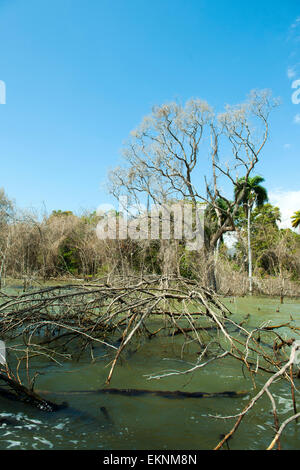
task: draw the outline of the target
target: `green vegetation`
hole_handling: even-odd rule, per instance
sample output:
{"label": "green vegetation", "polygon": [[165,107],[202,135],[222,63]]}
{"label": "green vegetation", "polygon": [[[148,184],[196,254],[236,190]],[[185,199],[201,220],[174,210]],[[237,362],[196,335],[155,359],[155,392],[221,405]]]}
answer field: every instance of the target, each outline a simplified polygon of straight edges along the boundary
{"label": "green vegetation", "polygon": [[300,226],[300,211],[296,211],[292,217],[292,225],[295,229],[296,228]]}

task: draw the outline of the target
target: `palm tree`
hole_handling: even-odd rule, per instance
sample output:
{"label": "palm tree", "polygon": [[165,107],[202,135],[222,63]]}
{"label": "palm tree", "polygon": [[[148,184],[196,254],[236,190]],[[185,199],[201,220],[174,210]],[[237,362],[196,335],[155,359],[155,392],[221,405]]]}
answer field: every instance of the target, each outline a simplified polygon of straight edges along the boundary
{"label": "palm tree", "polygon": [[260,185],[264,181],[264,177],[258,176],[251,177],[247,179],[247,181],[245,177],[239,179],[235,188],[235,197],[237,198],[241,193],[243,194],[241,198],[240,203],[244,207],[245,213],[247,217],[248,239],[248,263],[249,285],[249,293],[252,294],[252,263],[251,240],[251,234],[250,230],[251,226],[251,213],[254,206],[260,207],[264,205],[268,200],[267,189]]}
{"label": "palm tree", "polygon": [[291,218],[292,220],[292,227],[294,228],[298,228],[296,227],[300,226],[300,209],[298,212],[297,210]]}
{"label": "palm tree", "polygon": [[[248,208],[252,209],[255,204],[258,208],[264,205],[268,200],[267,189],[260,185],[265,181],[263,177],[256,175],[258,176],[250,177],[248,178],[247,183],[245,177],[239,179],[235,188],[235,196],[239,193],[245,188],[244,194],[242,199],[240,202],[244,207],[246,215],[248,214]],[[250,201],[250,206],[248,205]]]}

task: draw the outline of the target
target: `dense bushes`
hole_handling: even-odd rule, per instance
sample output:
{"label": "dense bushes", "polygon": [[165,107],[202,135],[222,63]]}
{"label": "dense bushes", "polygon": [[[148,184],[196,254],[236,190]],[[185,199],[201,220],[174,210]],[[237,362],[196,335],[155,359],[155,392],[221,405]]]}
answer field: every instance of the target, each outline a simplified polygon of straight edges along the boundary
{"label": "dense bushes", "polygon": [[[199,252],[188,251],[183,240],[133,240],[129,238],[124,240],[98,240],[96,233],[96,226],[99,220],[95,213],[85,214],[78,216],[69,211],[55,211],[49,216],[38,217],[32,214],[22,214],[14,212],[12,204],[2,192],[2,205],[0,212],[0,279],[9,276],[14,278],[33,279],[41,278],[45,280],[54,277],[68,276],[82,277],[87,279],[118,274],[158,274],[175,275],[197,280],[205,285],[209,285],[209,273],[213,267],[216,275],[217,287],[223,292],[247,292],[247,239],[246,220],[242,209],[238,215],[236,236],[237,242],[234,250],[228,250],[222,239],[214,253],[203,250]],[[278,209],[266,203],[262,208],[256,208],[251,216],[251,229],[254,276],[256,287],[263,285],[270,278],[281,279],[279,285],[292,281],[300,282],[300,236],[291,230],[280,230],[276,224],[280,214]],[[209,237],[214,228],[215,221],[208,212],[206,219],[206,236]]]}

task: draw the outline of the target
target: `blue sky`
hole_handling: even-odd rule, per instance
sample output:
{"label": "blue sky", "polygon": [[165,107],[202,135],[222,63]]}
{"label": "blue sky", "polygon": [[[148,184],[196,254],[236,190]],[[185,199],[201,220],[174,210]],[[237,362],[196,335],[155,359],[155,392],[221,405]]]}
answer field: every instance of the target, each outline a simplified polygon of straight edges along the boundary
{"label": "blue sky", "polygon": [[272,201],[281,206],[285,219],[293,210],[300,209],[300,104],[292,104],[292,83],[300,78],[300,0],[254,0],[247,2],[227,0],[0,0],[0,79],[6,83],[6,105],[0,105],[0,147],[1,169],[0,184],[20,207],[41,209],[44,205],[48,211],[55,209],[79,211],[84,208],[93,209],[112,200],[103,187],[108,169],[119,164],[122,145],[131,131],[151,109],[153,105],[173,100],[184,101],[191,97],[203,98],[220,111],[226,103],[234,104],[243,100],[252,88],[270,88],[283,102],[271,119],[271,136],[256,172],[264,176]]}

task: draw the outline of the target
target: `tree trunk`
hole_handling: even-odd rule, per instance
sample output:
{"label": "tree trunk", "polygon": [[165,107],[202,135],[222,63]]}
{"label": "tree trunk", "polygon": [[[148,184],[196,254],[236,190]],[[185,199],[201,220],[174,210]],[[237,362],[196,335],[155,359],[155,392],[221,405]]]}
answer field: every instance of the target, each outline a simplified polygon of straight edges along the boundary
{"label": "tree trunk", "polygon": [[252,268],[252,259],[251,240],[251,235],[250,231],[251,227],[251,207],[249,203],[248,205],[247,211],[248,227],[248,267],[249,287],[249,294],[252,295],[253,291]]}

